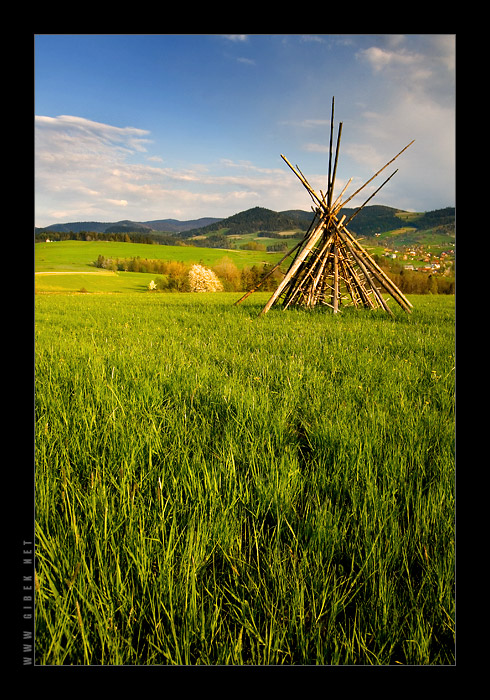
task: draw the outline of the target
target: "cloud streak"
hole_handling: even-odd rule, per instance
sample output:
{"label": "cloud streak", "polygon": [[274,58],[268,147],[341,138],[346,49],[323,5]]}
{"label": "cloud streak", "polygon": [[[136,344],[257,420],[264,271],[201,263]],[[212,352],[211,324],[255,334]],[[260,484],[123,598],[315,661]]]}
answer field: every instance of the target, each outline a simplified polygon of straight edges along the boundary
{"label": "cloud streak", "polygon": [[287,174],[279,169],[258,168],[249,162],[239,162],[223,159],[215,163],[179,169],[154,165],[163,159],[149,154],[147,148],[151,142],[148,131],[129,127],[121,128],[76,117],[64,115],[56,118],[36,117],[36,225],[43,226],[60,221],[101,220],[117,220],[118,216],[136,220],[149,220],[164,217],[187,218],[210,215],[227,215],[241,209],[258,205],[288,209],[290,201],[296,201],[297,206],[304,205]]}

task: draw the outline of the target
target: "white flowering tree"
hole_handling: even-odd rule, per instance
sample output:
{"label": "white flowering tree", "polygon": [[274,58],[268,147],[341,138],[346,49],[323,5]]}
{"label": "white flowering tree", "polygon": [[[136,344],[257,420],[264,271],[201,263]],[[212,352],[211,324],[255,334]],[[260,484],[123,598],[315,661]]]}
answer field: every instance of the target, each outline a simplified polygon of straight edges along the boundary
{"label": "white flowering tree", "polygon": [[148,290],[151,291],[156,289],[157,287],[156,282],[155,284],[154,279],[153,281],[152,279],[148,285]]}
{"label": "white flowering tree", "polygon": [[195,292],[210,292],[223,291],[223,287],[219,279],[213,271],[198,264],[194,264],[189,271],[189,281],[190,291]]}

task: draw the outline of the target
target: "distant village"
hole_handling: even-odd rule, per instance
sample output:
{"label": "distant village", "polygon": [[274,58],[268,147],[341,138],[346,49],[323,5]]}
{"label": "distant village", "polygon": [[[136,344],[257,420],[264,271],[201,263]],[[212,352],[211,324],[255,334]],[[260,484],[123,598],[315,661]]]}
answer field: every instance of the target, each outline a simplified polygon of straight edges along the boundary
{"label": "distant village", "polygon": [[454,248],[454,244],[450,244],[451,248],[443,251],[431,253],[429,249],[432,246],[424,246],[420,245],[410,249],[398,250],[384,249],[383,256],[391,260],[396,260],[406,270],[448,275],[453,272],[453,265],[455,253]]}

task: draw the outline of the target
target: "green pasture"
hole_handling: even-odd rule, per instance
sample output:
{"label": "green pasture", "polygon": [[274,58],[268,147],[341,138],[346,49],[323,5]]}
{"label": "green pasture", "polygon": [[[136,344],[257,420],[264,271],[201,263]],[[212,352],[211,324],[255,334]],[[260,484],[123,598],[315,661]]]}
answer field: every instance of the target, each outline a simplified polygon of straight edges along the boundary
{"label": "green pasture", "polygon": [[245,265],[261,265],[265,262],[275,262],[281,258],[283,254],[251,251],[216,249],[192,246],[171,246],[99,241],[67,241],[35,244],[35,272],[60,271],[85,271],[90,268],[100,255],[109,258],[130,258],[138,256],[143,259],[174,260],[181,261],[185,263],[201,263],[207,266],[212,266],[225,256],[230,258],[240,270]]}
{"label": "green pasture", "polygon": [[155,278],[155,273],[137,273],[99,269],[93,266],[99,255],[109,258],[129,259],[138,256],[143,259],[176,260],[189,264],[198,263],[211,267],[224,258],[230,259],[238,269],[248,266],[258,265],[262,269],[263,263],[276,263],[284,254],[253,251],[239,251],[182,246],[167,246],[99,241],[90,242],[80,241],[64,241],[49,243],[36,243],[35,248],[35,289],[37,293],[56,293],[71,292],[106,293],[145,292],[150,281]]}
{"label": "green pasture", "polygon": [[103,270],[98,270],[91,273],[43,273],[35,275],[35,288],[37,293],[105,293],[146,292],[149,282],[155,278],[155,274],[127,272],[115,272]]}
{"label": "green pasture", "polygon": [[[383,313],[348,309],[335,317],[325,309],[272,309],[265,317],[256,317],[270,295],[258,292],[236,307],[237,293],[193,294],[142,293],[120,289],[120,294],[38,294],[35,303],[36,665],[256,665],[451,665],[455,663],[454,538],[454,296],[410,296],[415,309],[410,316],[395,307],[395,319]],[[128,276],[70,276],[74,286],[109,285]]]}

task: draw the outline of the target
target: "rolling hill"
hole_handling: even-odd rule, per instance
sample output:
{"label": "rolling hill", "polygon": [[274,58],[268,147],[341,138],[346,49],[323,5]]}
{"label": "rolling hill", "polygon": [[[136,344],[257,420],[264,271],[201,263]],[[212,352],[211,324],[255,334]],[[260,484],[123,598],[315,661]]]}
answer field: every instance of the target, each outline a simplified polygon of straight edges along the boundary
{"label": "rolling hill", "polygon": [[[429,212],[415,213],[380,205],[364,207],[355,217],[349,225],[349,230],[357,236],[370,237],[383,233],[402,229],[416,232],[424,230],[435,230],[454,236],[455,216],[455,208],[446,208]],[[273,232],[306,231],[312,221],[313,213],[299,210],[276,212],[264,208],[256,207],[199,228],[190,229],[180,234],[179,238],[188,239],[205,236],[209,237],[218,235],[233,236],[250,233]],[[357,210],[353,208],[345,208],[340,211],[339,218],[344,215],[348,218]]]}
{"label": "rolling hill", "polygon": [[220,232],[226,235],[236,235],[266,231],[274,232],[299,229],[306,231],[313,216],[312,212],[308,213],[294,210],[282,212],[278,212],[262,207],[255,207],[202,227],[198,227],[185,231],[180,236],[184,238],[189,238],[199,235],[206,235]]}
{"label": "rolling hill", "polygon": [[192,228],[201,227],[220,221],[222,219],[207,217],[185,221],[181,221],[174,219],[161,219],[149,221],[137,222],[128,220],[124,220],[117,222],[97,222],[91,221],[62,223],[54,224],[44,227],[36,227],[36,232],[47,231],[66,233],[72,232],[77,233],[84,231],[89,232],[101,233],[140,232],[149,233],[154,231],[156,232],[179,233]]}
{"label": "rolling hill", "polygon": [[[224,218],[202,218],[194,220],[182,221],[174,219],[160,219],[151,221],[137,222],[126,220],[113,223],[90,222],[62,223],[36,229],[36,233],[47,232],[69,233],[92,232],[109,235],[113,233],[133,233],[149,235],[156,242],[164,242],[162,237],[173,238],[177,242],[195,243],[205,247],[226,247],[227,237],[257,234],[286,232],[300,235],[307,230],[313,218],[314,213],[300,210],[290,210],[278,212],[262,207],[255,207]],[[415,241],[420,238],[422,232],[435,233],[445,236],[454,237],[455,227],[455,209],[451,207],[427,212],[411,212],[380,205],[367,206],[359,212],[348,227],[353,234],[360,237],[371,237],[392,232],[396,236],[403,232],[404,240],[409,243],[412,237]],[[347,219],[357,210],[346,208],[341,210],[340,215],[346,215]]]}

